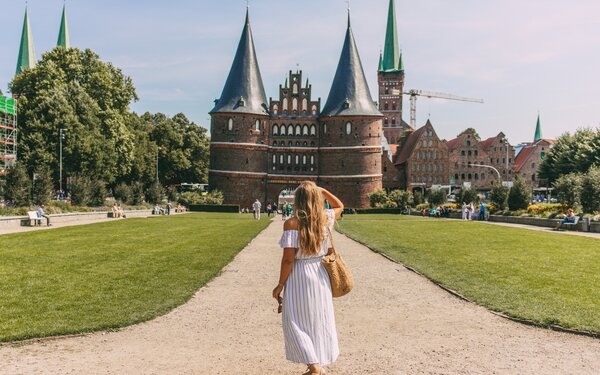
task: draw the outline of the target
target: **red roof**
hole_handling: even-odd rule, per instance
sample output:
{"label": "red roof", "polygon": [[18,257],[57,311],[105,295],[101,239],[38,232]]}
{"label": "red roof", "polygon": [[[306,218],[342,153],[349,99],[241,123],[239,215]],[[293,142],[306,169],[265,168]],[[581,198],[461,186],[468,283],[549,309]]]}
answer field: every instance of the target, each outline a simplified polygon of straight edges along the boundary
{"label": "red roof", "polygon": [[523,148],[518,154],[515,159],[514,164],[515,162],[515,173],[519,173],[521,169],[525,164],[536,147],[536,145],[528,145]]}
{"label": "red roof", "polygon": [[489,150],[497,138],[497,136],[495,136],[479,142],[479,146],[480,146],[482,150],[489,151]]}
{"label": "red roof", "polygon": [[420,137],[427,127],[426,125],[411,133],[403,144],[402,148],[398,157],[395,163],[397,165],[402,164],[408,160],[411,156],[415,148]]}
{"label": "red roof", "polygon": [[457,146],[459,142],[459,138],[458,137],[451,140],[447,141],[446,142],[446,146],[448,147],[449,151],[452,151]]}

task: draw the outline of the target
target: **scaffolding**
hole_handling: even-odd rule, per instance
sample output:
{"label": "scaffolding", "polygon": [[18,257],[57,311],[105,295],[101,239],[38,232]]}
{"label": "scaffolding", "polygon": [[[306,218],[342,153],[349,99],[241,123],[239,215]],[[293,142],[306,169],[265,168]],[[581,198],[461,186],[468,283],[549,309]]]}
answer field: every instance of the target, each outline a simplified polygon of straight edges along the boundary
{"label": "scaffolding", "polygon": [[6,174],[9,167],[11,167],[16,162],[17,154],[17,111],[16,100],[4,96],[0,96],[0,177]]}

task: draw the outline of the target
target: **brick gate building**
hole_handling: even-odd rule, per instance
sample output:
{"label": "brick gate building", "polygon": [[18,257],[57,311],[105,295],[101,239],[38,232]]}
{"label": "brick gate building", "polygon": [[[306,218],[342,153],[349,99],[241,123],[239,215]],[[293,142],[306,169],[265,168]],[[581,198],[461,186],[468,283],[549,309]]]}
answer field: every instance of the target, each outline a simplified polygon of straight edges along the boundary
{"label": "brick gate building", "polygon": [[320,99],[313,101],[309,84],[302,85],[302,72],[289,73],[286,83],[279,88],[279,98],[268,103],[263,85],[247,13],[244,28],[233,63],[222,93],[211,113],[211,155],[209,175],[209,187],[223,191],[225,203],[249,207],[256,198],[264,202],[276,201],[281,191],[298,185],[300,181],[311,180],[333,192],[349,207],[367,207],[369,203],[367,194],[382,187],[382,114],[372,100],[353,35],[349,19],[343,47],[337,69],[327,101],[321,110]]}

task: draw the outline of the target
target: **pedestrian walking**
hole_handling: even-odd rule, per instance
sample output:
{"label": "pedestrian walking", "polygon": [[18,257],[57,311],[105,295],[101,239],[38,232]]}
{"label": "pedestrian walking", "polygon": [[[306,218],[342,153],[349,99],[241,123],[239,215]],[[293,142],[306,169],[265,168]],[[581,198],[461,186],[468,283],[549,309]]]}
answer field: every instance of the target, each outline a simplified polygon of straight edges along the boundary
{"label": "pedestrian walking", "polygon": [[[330,279],[322,263],[322,259],[330,250],[330,235],[334,223],[340,216],[343,210],[343,204],[336,196],[308,181],[303,183],[295,190],[294,205],[294,217],[285,221],[283,233],[279,243],[283,250],[279,281],[272,294],[279,304],[278,312],[282,312],[282,321],[285,345],[286,359],[292,362],[306,364],[308,368],[306,374],[315,375],[324,373],[322,368],[335,362],[339,354],[339,349],[334,312]],[[329,199],[331,209],[324,209],[323,198]]]}
{"label": "pedestrian walking", "polygon": [[254,215],[254,219],[256,220],[260,220],[261,206],[260,200],[256,199],[252,206],[253,207]]}

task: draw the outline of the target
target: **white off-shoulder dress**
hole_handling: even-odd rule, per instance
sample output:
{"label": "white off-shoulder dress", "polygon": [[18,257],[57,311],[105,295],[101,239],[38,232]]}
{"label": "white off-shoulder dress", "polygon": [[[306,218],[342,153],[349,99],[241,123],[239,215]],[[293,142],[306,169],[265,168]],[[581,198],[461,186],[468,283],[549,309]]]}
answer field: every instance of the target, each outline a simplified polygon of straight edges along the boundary
{"label": "white off-shoulder dress", "polygon": [[[291,361],[297,363],[328,365],[335,362],[339,354],[339,349],[335,321],[330,279],[321,261],[324,255],[326,255],[329,247],[329,234],[327,233],[319,254],[309,257],[304,256],[299,249],[297,230],[285,230],[279,242],[281,248],[297,248],[296,256],[293,268],[286,282],[283,297],[283,308],[282,315],[285,344],[286,358]],[[328,225],[333,231],[334,215],[334,210],[327,210],[329,221]]]}

